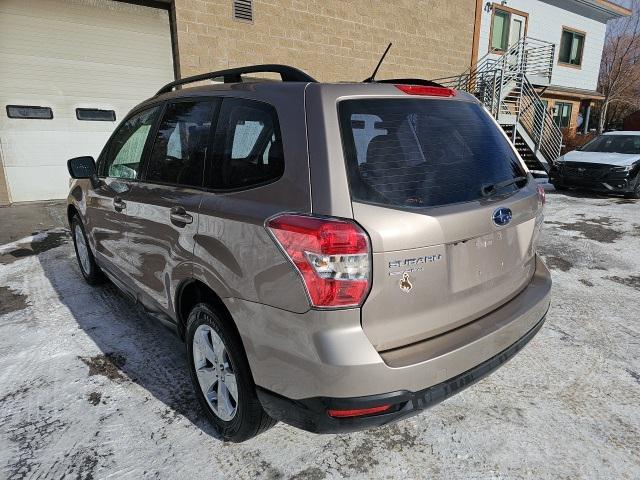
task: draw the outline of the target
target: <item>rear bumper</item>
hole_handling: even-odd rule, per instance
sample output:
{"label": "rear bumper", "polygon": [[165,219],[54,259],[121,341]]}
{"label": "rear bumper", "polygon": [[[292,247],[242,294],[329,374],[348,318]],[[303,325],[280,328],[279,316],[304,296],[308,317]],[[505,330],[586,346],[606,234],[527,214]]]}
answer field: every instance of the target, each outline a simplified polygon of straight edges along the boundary
{"label": "rear bumper", "polygon": [[[531,330],[509,347],[498,354],[467,371],[445,381],[416,392],[402,391],[369,396],[350,398],[336,398],[318,397],[300,400],[291,400],[259,387],[257,393],[265,411],[273,418],[304,430],[316,433],[335,433],[355,431],[385,425],[415,415],[428,408],[437,404],[451,396],[460,392],[488,375],[512,358],[534,337],[543,325],[545,318],[543,317]],[[391,404],[391,408],[385,413],[362,417],[337,419],[326,414],[329,409],[359,409],[378,406],[382,404]]]}
{"label": "rear bumper", "polygon": [[[359,309],[324,311],[311,310],[303,314],[296,314],[260,304],[233,299],[225,301],[235,321],[242,339],[255,382],[266,409],[275,418],[314,431],[339,431],[364,428],[390,422],[438,402],[495,369],[523,347],[537,331],[549,307],[551,284],[549,271],[541,260],[537,257],[535,274],[525,288],[506,304],[477,320],[454,330],[412,345],[384,352],[377,352],[361,327]],[[358,420],[348,419],[338,420],[326,417],[326,407],[347,408],[354,404],[370,405],[388,397],[393,398],[394,409],[389,413]]]}

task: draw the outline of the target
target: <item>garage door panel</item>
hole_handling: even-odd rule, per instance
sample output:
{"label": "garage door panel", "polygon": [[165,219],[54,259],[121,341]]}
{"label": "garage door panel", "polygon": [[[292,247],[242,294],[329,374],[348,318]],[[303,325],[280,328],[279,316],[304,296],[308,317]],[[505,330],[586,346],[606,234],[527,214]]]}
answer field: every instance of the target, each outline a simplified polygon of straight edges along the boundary
{"label": "garage door panel", "polygon": [[[167,35],[159,35],[58,22],[52,22],[48,19],[34,19],[26,17],[14,17],[16,21],[3,29],[0,35],[0,52],[9,54],[34,56],[38,58],[75,60],[83,62],[93,59],[98,63],[102,60],[130,66],[144,65],[153,68],[163,68],[166,64],[166,55],[171,56],[171,42]],[[9,49],[9,38],[21,35],[25,39]],[[89,38],[91,42],[91,53],[79,42],[86,42]],[[88,58],[87,53],[92,54]],[[168,23],[165,28],[169,28]],[[136,48],[132,49],[133,44]]]}
{"label": "garage door panel", "polygon": [[[106,110],[114,110],[116,113],[116,121],[80,121],[76,119],[75,112],[75,108],[99,108],[94,104],[89,107],[82,105],[70,108],[73,114],[64,119],[59,116],[55,116],[61,109],[52,106],[56,122],[49,120],[32,121],[19,119],[10,119],[5,122],[5,126],[2,131],[1,143],[6,144],[10,138],[21,135],[31,135],[36,132],[43,136],[50,134],[57,135],[59,139],[61,134],[66,134],[75,136],[89,134],[93,132],[104,132],[111,133],[116,126],[124,117],[128,111],[124,109],[117,109],[106,107],[100,108]],[[47,122],[50,124],[44,127],[38,125],[38,123],[43,124]]]}
{"label": "garage door panel", "polygon": [[96,158],[112,132],[106,131],[80,132],[70,132],[64,136],[65,142],[60,142],[61,132],[57,131],[32,131],[6,132],[1,139],[1,149],[5,158],[4,165],[6,169],[10,167],[27,167],[36,169],[41,166],[64,166],[63,173],[68,177],[66,166],[66,160],[78,156],[89,155]]}
{"label": "garage door panel", "polygon": [[[168,19],[164,11],[156,9],[107,0],[1,0],[0,5],[0,14],[12,15],[34,19],[45,18],[49,19],[53,22],[62,22],[124,30],[136,32],[142,30],[159,35],[164,35]],[[25,9],[24,5],[28,1],[37,4],[37,8]],[[87,8],[93,8],[92,16],[87,15]]]}
{"label": "garage door panel", "polygon": [[9,186],[9,192],[12,202],[20,202],[59,198],[62,185],[67,191],[69,186],[69,174],[58,166],[40,166],[36,169],[28,167],[5,167],[5,173]]}
{"label": "garage door panel", "polygon": [[[95,63],[47,60],[43,61],[22,58],[10,59],[4,55],[0,55],[0,61],[4,65],[12,65],[11,70],[3,73],[0,85],[4,90],[0,97],[8,102],[14,102],[8,98],[8,92],[31,94],[67,95],[76,98],[112,98],[117,95],[139,102],[152,95],[164,84],[172,80],[172,76],[167,78],[166,70],[130,67]],[[59,67],[65,70],[52,77],[51,72]],[[25,83],[24,71],[29,71],[31,78]]]}
{"label": "garage door panel", "polygon": [[[53,120],[23,119],[8,119],[3,107],[0,113],[0,146],[12,202],[19,201],[65,197],[68,191],[68,174],[65,162],[72,157],[82,155],[97,156],[112,131],[133,106],[152,95],[164,84],[173,80],[173,61],[168,11],[107,0],[0,0],[0,104],[50,107],[53,112]],[[76,108],[92,108],[115,111],[116,122],[79,121],[76,117]]]}

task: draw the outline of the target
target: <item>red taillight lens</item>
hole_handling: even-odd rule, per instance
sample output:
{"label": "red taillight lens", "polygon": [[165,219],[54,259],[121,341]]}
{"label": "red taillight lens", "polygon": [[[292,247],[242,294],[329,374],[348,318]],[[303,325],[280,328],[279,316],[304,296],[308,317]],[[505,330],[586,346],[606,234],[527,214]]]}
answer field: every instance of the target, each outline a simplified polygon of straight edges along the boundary
{"label": "red taillight lens", "polygon": [[332,417],[337,418],[357,417],[362,416],[370,415],[384,412],[390,409],[391,405],[388,404],[379,406],[367,408],[346,410],[332,409],[327,410],[327,414]]}
{"label": "red taillight lens", "polygon": [[444,87],[427,86],[419,85],[396,84],[395,87],[407,94],[414,95],[436,96],[445,97],[450,97],[455,96],[456,92],[455,89]]}
{"label": "red taillight lens", "polygon": [[368,292],[370,283],[370,253],[368,237],[364,231],[356,224],[347,220],[323,218],[304,215],[284,214],[269,219],[266,225],[268,229],[298,270],[301,275],[313,306],[322,308],[356,306],[360,305]]}
{"label": "red taillight lens", "polygon": [[539,200],[542,206],[544,206],[546,203],[546,193],[543,186],[538,184],[537,189]]}

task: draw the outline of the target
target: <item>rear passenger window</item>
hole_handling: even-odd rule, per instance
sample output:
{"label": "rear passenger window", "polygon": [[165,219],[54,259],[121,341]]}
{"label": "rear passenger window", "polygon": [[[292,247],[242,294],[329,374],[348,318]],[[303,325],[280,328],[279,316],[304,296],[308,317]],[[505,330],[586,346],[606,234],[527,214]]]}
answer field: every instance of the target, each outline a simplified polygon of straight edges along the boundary
{"label": "rear passenger window", "polygon": [[204,164],[206,155],[215,103],[214,101],[191,101],[170,103],[160,124],[150,157],[145,180],[175,185],[201,187],[203,182]]}
{"label": "rear passenger window", "polygon": [[284,171],[284,162],[281,136],[276,111],[273,107],[265,103],[241,99],[224,99],[216,134],[216,154],[213,169],[209,172],[207,185],[216,189],[242,189],[265,184],[280,178]]}

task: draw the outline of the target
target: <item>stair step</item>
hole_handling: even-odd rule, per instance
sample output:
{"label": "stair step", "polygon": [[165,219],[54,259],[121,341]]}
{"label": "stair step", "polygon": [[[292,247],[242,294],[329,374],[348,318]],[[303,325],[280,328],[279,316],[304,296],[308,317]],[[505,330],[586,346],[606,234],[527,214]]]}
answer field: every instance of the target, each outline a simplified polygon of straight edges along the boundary
{"label": "stair step", "polygon": [[515,140],[513,139],[514,133],[514,129],[516,129],[516,125],[512,124],[501,124],[502,129],[513,144],[530,171],[545,172],[544,167],[521,135],[516,131]]}

